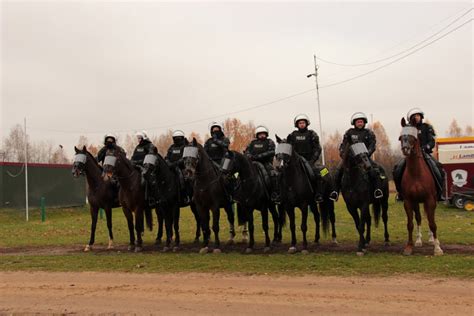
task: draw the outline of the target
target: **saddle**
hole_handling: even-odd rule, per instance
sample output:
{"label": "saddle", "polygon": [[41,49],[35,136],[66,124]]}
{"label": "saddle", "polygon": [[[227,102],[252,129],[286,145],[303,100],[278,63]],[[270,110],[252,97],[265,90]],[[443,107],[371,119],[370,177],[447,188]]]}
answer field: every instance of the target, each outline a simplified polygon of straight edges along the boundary
{"label": "saddle", "polygon": [[431,155],[427,154],[428,153],[423,152],[423,156],[434,179],[439,194],[443,192],[444,180],[444,176],[441,172],[436,162]]}
{"label": "saddle", "polygon": [[262,163],[257,161],[253,161],[253,163],[255,166],[258,172],[260,180],[261,180],[264,185],[265,189],[267,195],[270,196],[269,193],[271,190],[271,183],[270,176],[267,171],[265,167]]}

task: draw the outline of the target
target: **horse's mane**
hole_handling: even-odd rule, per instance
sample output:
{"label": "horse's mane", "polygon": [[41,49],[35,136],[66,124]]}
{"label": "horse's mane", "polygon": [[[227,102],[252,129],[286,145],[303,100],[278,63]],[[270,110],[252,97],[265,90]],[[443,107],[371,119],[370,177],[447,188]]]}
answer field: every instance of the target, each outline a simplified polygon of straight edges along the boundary
{"label": "horse's mane", "polygon": [[100,169],[102,169],[102,168],[97,161],[93,155],[86,149],[85,148],[84,152],[90,159],[93,163],[95,165]]}

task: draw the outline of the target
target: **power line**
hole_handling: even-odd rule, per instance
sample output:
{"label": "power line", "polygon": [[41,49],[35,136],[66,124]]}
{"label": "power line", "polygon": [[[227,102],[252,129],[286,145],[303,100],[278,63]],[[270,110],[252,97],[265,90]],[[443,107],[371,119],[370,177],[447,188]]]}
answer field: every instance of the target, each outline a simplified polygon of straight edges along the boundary
{"label": "power line", "polygon": [[330,87],[338,85],[366,76],[379,70],[389,66],[405,58],[438,41],[457,30],[467,24],[473,21],[472,17],[471,19],[461,24],[448,32],[426,44],[409,53],[394,60],[389,63],[383,65],[376,68],[372,70],[356,76],[340,81],[320,86],[321,89]]}
{"label": "power line", "polygon": [[369,62],[360,63],[352,64],[347,64],[339,63],[327,60],[320,57],[318,57],[318,59],[326,63],[335,65],[340,66],[346,66],[350,67],[365,66],[374,64],[382,62],[393,58],[401,55],[409,51],[426,42],[432,38],[436,36],[451,26],[465,16],[470,13],[473,9],[472,6],[470,9],[463,13],[463,14],[447,25],[440,30],[426,38],[422,41],[396,54],[380,59]]}

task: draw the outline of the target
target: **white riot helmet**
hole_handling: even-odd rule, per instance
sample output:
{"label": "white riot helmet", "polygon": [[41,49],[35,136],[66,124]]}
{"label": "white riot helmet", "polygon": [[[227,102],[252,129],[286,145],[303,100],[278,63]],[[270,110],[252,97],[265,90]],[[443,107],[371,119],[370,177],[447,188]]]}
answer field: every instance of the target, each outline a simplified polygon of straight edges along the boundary
{"label": "white riot helmet", "polygon": [[224,132],[223,124],[218,122],[214,122],[216,121],[212,122],[209,125],[209,129],[211,132],[212,134],[212,129],[215,127],[219,127],[222,132]]}
{"label": "white riot helmet", "polygon": [[137,138],[142,138],[144,140],[148,140],[148,138],[147,134],[145,130],[143,130],[136,133],[136,135]]}
{"label": "white riot helmet", "polygon": [[298,114],[294,119],[294,126],[297,127],[298,127],[297,122],[301,120],[305,120],[307,122],[307,126],[311,125],[310,124],[310,121],[308,116],[305,114]]}
{"label": "white riot helmet", "polygon": [[410,121],[412,116],[416,114],[419,114],[423,120],[424,116],[424,112],[419,108],[413,108],[409,110],[407,114],[407,119],[409,123]]}
{"label": "white riot helmet", "polygon": [[116,142],[116,136],[114,134],[110,133],[106,134],[105,133],[104,140],[104,144],[105,144],[107,139],[109,138],[113,138],[114,142]]}
{"label": "white riot helmet", "polygon": [[266,133],[268,138],[269,133],[268,129],[266,129],[268,128],[262,125],[260,125],[256,127],[255,132],[255,137],[259,136],[257,135],[261,133]]}
{"label": "white riot helmet", "polygon": [[176,130],[172,133],[172,137],[174,138],[177,137],[185,137],[185,135],[183,131],[181,130]]}
{"label": "white riot helmet", "polygon": [[361,119],[367,124],[368,120],[366,114],[362,112],[355,112],[351,117],[351,125],[355,125],[355,121]]}

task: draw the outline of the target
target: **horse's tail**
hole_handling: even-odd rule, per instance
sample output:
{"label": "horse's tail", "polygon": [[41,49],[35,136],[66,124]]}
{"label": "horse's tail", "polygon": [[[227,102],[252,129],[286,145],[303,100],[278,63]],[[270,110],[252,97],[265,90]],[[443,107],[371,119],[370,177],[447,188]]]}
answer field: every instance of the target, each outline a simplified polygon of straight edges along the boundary
{"label": "horse's tail", "polygon": [[147,207],[144,211],[145,215],[146,224],[150,232],[151,231],[153,230],[153,219],[152,212],[151,208]]}
{"label": "horse's tail", "polygon": [[325,198],[323,202],[323,203],[320,204],[320,206],[322,225],[324,236],[327,236],[329,231],[329,220],[330,216],[334,213],[334,203],[331,199]]}
{"label": "horse's tail", "polygon": [[248,221],[247,215],[243,207],[239,204],[237,204],[237,211],[238,225],[241,226],[247,223]]}
{"label": "horse's tail", "polygon": [[279,218],[280,227],[284,227],[286,223],[286,212],[284,207],[281,204],[277,206]]}
{"label": "horse's tail", "polygon": [[378,226],[380,220],[381,214],[381,201],[377,199],[376,198],[372,205],[374,218],[375,226],[375,227],[379,227]]}

